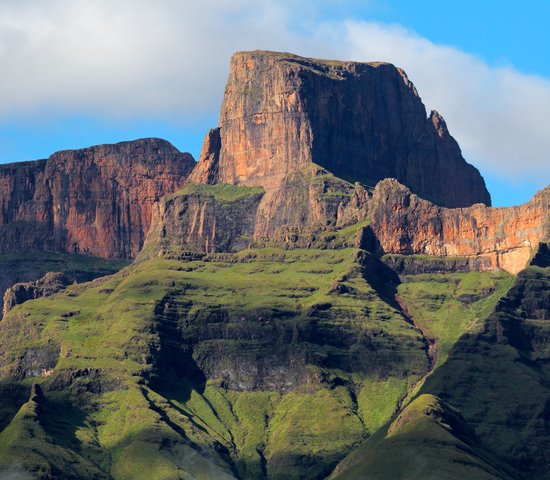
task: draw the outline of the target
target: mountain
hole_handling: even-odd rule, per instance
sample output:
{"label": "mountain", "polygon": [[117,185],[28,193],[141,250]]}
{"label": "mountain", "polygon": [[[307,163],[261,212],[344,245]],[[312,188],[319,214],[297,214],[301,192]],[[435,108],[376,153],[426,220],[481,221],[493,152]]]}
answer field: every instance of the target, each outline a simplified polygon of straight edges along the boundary
{"label": "mountain", "polygon": [[225,183],[263,186],[268,192],[284,185],[295,171],[317,164],[342,179],[373,186],[382,178],[395,177],[417,194],[438,204],[450,207],[460,207],[480,203],[490,204],[490,197],[479,171],[464,161],[457,143],[450,135],[443,119],[436,111],[427,116],[425,108],[413,85],[403,71],[390,64],[326,61],[300,57],[291,54],[257,51],[235,53],[232,58],[218,127],[207,135],[199,163],[191,179],[198,183]]}
{"label": "mountain", "polygon": [[[547,244],[541,244],[527,268],[518,274],[511,288],[501,299],[478,331],[466,331],[449,350],[448,359],[427,378],[418,395],[394,421],[347,458],[336,469],[333,479],[362,478],[382,478],[390,472],[395,479],[440,478],[445,473],[451,478],[511,478],[550,479],[547,446],[550,440],[548,347],[550,327],[550,250]],[[460,412],[458,432],[456,413],[448,419],[449,403]],[[401,462],[394,463],[397,454]]]}
{"label": "mountain", "polygon": [[162,196],[183,186],[195,163],[190,154],[180,152],[168,142],[158,139],[142,139],[110,145],[102,145],[79,150],[57,152],[45,160],[0,165],[0,293],[17,282],[35,281],[49,272],[64,272],[71,280],[85,281],[115,272],[128,263],[120,260],[134,258],[140,251],[149,228],[153,206]]}
{"label": "mountain", "polygon": [[[191,184],[165,197],[155,207],[151,226],[141,257],[171,250],[192,249],[203,252],[232,252],[251,246],[275,246],[283,244],[290,248],[331,247],[337,237],[334,233],[339,229],[359,225],[361,232],[359,243],[346,245],[364,247],[378,254],[413,255],[426,255],[460,259],[466,269],[485,271],[502,270],[515,274],[525,267],[537,245],[550,237],[550,187],[538,192],[531,201],[521,206],[505,208],[494,208],[479,204],[467,208],[453,209],[438,206],[417,196],[394,179],[385,179],[370,190],[359,184],[352,185],[317,167],[313,167],[308,171],[300,171],[292,185],[282,189],[276,193],[278,206],[275,216],[266,216],[263,202],[268,193],[263,187],[233,186],[227,184],[207,185]],[[285,222],[276,228],[269,237],[263,234],[267,222],[272,226],[284,218]]]}
{"label": "mountain", "polygon": [[191,155],[181,153],[166,141],[157,139],[142,139],[136,141],[92,147],[80,150],[57,152],[46,160],[0,165],[0,254],[27,251],[46,251],[87,254],[105,258],[134,258],[139,251],[149,228],[152,205],[164,195],[184,185],[188,175],[195,163]]}
{"label": "mountain", "polygon": [[446,478],[452,479],[469,478],[480,480],[511,480],[518,477],[513,470],[484,450],[474,431],[465,421],[460,412],[446,404],[435,396],[423,394],[409,403],[387,428],[383,429],[370,439],[359,449],[338,465],[330,480],[340,480],[366,478],[374,480],[390,479],[395,480],[437,479]]}
{"label": "mountain", "polygon": [[[0,478],[73,479],[404,479],[431,478],[547,480],[548,378],[549,189],[539,191],[529,203],[512,208],[493,208],[479,172],[465,162],[439,114],[427,114],[414,87],[401,70],[389,64],[324,61],[270,52],[244,52],[234,54],[218,128],[208,132],[198,164],[161,140],[144,140],[59,155],[73,159],[60,170],[87,172],[88,190],[81,177],[59,173],[56,181],[44,181],[45,163],[4,166],[17,214],[4,223],[0,260],[29,275],[6,291],[0,333]],[[24,240],[31,253],[20,252],[10,241],[27,211],[33,213],[37,236]],[[36,212],[58,211],[46,185],[77,185],[58,190],[63,213],[61,223],[38,222]],[[69,238],[78,238],[80,254],[71,253]],[[111,217],[122,204],[133,214]],[[44,233],[58,229],[73,235],[51,237]],[[110,168],[95,178],[104,157]],[[56,274],[37,273],[50,265]],[[100,226],[106,240],[96,241]],[[32,258],[43,258],[33,271]]]}
{"label": "mountain", "polygon": [[500,301],[479,332],[473,332],[460,338],[450,352],[448,361],[429,378],[423,387],[423,391],[434,393],[460,409],[466,420],[475,427],[480,439],[502,458],[528,478],[550,479],[550,460],[547,447],[550,442],[550,251],[548,244],[541,244],[529,266],[518,274],[512,287]]}
{"label": "mountain", "polygon": [[368,213],[369,218],[381,252],[396,254],[417,254],[467,258],[474,270],[502,270],[515,274],[525,268],[533,252],[539,244],[550,238],[550,186],[536,193],[531,201],[519,206],[504,208],[492,208],[479,204],[468,208],[452,209],[438,207],[414,195],[405,187],[396,183],[395,180],[388,179],[379,183],[375,189]]}

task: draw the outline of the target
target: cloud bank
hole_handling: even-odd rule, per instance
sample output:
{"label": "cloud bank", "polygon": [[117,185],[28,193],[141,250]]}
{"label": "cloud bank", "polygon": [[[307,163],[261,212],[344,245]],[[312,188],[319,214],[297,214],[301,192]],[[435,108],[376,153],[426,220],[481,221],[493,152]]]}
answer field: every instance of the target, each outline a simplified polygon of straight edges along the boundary
{"label": "cloud bank", "polygon": [[102,118],[165,118],[191,124],[197,118],[212,115],[219,109],[230,56],[233,51],[258,48],[289,51],[308,56],[366,61],[389,61],[404,68],[416,86],[428,109],[437,109],[446,119],[450,129],[461,145],[467,159],[483,169],[497,172],[510,180],[523,181],[535,172],[543,184],[550,178],[550,137],[547,125],[547,113],[550,109],[550,79],[523,74],[510,66],[491,66],[476,57],[451,47],[435,44],[402,27],[341,18],[327,19],[326,12],[332,1],[267,0],[263,2],[247,0],[203,0],[199,2],[172,0],[93,0],[29,0],[18,2],[0,0],[0,122],[49,115],[87,115]]}

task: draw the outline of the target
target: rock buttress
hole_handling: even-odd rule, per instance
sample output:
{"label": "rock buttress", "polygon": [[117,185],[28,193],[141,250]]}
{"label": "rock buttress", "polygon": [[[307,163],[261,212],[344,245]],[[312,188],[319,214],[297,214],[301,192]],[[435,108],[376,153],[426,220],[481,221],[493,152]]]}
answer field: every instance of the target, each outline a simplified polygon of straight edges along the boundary
{"label": "rock buttress", "polygon": [[472,268],[478,270],[493,270],[500,269],[516,274],[524,268],[540,242],[547,241],[550,236],[550,186],[538,192],[531,201],[519,206],[503,208],[494,208],[479,204],[467,208],[453,209],[439,207],[419,197],[393,179],[386,179],[378,184],[368,202],[368,217],[382,252],[407,255],[416,254],[452,257],[469,257]]}
{"label": "rock buttress", "polygon": [[396,178],[420,196],[446,207],[463,207],[478,203],[490,204],[490,198],[480,173],[465,161],[457,144],[450,134],[442,117],[436,111],[427,116],[425,108],[413,85],[402,70],[390,64],[327,61],[303,58],[291,54],[254,51],[233,54],[218,127],[207,135],[200,160],[190,180],[205,183],[226,183],[264,186],[267,194],[263,202],[270,202],[269,192],[279,189],[289,175],[314,163],[325,168],[340,178],[373,186],[382,178]]}
{"label": "rock buttress", "polygon": [[166,141],[157,139],[144,139],[134,141],[55,153],[48,160],[0,165],[0,254],[22,251],[46,250],[73,253],[83,253],[108,258],[133,258],[139,252],[150,224],[153,204],[163,196],[183,186],[194,164],[192,155],[180,152]]}

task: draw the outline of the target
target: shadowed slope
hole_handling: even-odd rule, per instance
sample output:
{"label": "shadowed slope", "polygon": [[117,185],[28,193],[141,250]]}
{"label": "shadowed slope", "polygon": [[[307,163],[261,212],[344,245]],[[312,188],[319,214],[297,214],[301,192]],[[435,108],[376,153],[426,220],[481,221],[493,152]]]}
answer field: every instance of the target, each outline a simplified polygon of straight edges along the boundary
{"label": "shadowed slope", "polygon": [[513,471],[487,453],[476,437],[474,432],[466,423],[458,411],[447,405],[436,397],[429,395],[421,395],[409,404],[389,426],[379,432],[339,465],[329,480],[418,480],[460,479],[467,480],[511,480],[517,477]]}
{"label": "shadowed slope", "polygon": [[550,441],[550,264],[547,245],[542,244],[532,262],[532,266],[519,273],[510,291],[499,303],[479,334],[464,335],[452,349],[447,362],[430,377],[424,386],[423,391],[436,394],[459,409],[484,443],[531,479],[548,479],[550,462],[547,447]]}

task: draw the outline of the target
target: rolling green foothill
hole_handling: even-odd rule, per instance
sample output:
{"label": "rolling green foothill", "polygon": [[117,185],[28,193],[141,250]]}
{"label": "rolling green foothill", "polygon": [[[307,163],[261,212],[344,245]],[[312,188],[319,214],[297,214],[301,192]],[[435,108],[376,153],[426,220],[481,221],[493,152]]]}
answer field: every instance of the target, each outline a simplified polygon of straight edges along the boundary
{"label": "rolling green foothill", "polygon": [[[11,394],[0,400],[5,448],[16,461],[35,447],[24,432],[33,428],[47,439],[47,453],[24,462],[24,471],[47,472],[66,461],[114,479],[235,478],[241,479],[326,478],[347,455],[370,444],[399,412],[432,368],[424,330],[438,340],[442,353],[465,331],[475,331],[510,281],[508,275],[484,272],[415,275],[400,282],[395,273],[369,253],[357,248],[268,248],[246,249],[236,253],[196,254],[179,260],[167,254],[138,262],[113,275],[70,287],[52,296],[29,301],[14,308],[0,323],[0,375],[11,380],[3,387]],[[25,429],[21,429],[18,410],[27,411],[30,386],[39,384],[42,391],[36,415],[25,415]],[[334,231],[337,238],[353,238],[361,228],[361,224]]]}
{"label": "rolling green foothill", "polygon": [[[28,302],[13,309],[0,324],[2,376],[18,379],[21,384],[40,383],[54,413],[62,407],[75,414],[67,419],[70,439],[45,412],[42,422],[56,444],[64,445],[115,478],[140,478],[138,471],[163,479],[191,474],[206,479],[209,468],[242,478],[294,478],[327,475],[334,464],[389,418],[407,389],[428,367],[420,333],[406,321],[397,306],[385,300],[369,282],[368,266],[361,265],[359,250],[287,250],[268,248],[221,255],[212,254],[189,262],[159,257],[130,266],[118,274],[83,285],[74,285],[53,296]],[[175,460],[189,454],[202,466],[191,472],[188,465]]]}

